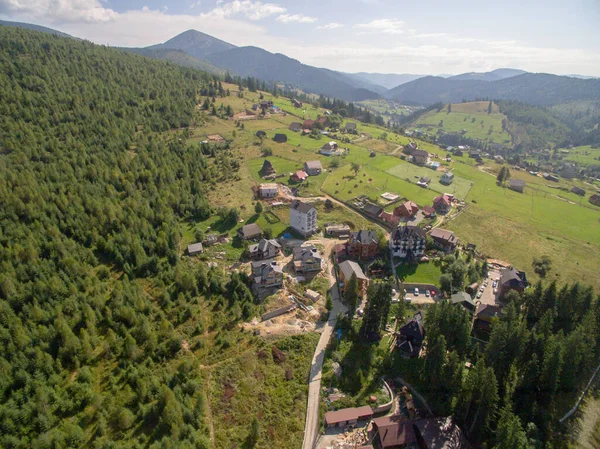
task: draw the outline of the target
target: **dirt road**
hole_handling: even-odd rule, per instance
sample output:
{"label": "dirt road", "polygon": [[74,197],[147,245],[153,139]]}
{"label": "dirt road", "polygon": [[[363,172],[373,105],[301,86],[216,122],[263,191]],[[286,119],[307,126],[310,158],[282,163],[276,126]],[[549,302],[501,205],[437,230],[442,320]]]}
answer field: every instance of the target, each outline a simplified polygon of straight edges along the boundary
{"label": "dirt road", "polygon": [[328,263],[328,268],[327,270],[330,282],[330,288],[329,292],[333,302],[333,308],[330,312],[328,321],[325,324],[313,357],[309,379],[309,391],[308,396],[303,449],[312,449],[317,439],[319,427],[319,412],[322,368],[325,355],[325,351],[333,333],[339,313],[347,311],[345,307],[342,303],[338,286],[334,271],[334,266],[330,259],[336,241],[328,239],[313,241],[325,245],[325,253]]}

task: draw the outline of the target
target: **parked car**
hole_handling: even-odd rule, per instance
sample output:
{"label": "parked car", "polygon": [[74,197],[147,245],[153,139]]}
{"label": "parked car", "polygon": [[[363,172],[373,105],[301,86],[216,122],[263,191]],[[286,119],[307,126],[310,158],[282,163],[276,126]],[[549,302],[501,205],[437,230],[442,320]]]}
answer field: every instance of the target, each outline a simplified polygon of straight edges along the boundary
{"label": "parked car", "polygon": [[411,298],[405,298],[405,302],[409,304],[413,301],[412,300]]}
{"label": "parked car", "polygon": [[414,293],[415,296],[419,296],[419,289],[417,288],[415,288]]}
{"label": "parked car", "polygon": [[392,294],[395,296],[397,293],[398,292],[394,289],[392,289]]}
{"label": "parked car", "polygon": [[497,287],[497,281],[493,281],[492,285],[494,289],[495,288]]}
{"label": "parked car", "polygon": [[364,312],[362,309],[358,309],[357,312],[357,313],[359,316],[363,316]]}
{"label": "parked car", "polygon": [[483,292],[485,289],[485,287],[483,286],[480,287],[480,292]]}
{"label": "parked car", "polygon": [[434,290],[430,290],[432,291],[430,292],[432,297],[435,297],[436,296],[436,292]]}
{"label": "parked car", "polygon": [[425,296],[428,297],[430,297],[430,291],[428,290],[425,291]]}
{"label": "parked car", "polygon": [[497,294],[498,290],[497,288],[494,288],[493,291],[494,294]]}
{"label": "parked car", "polygon": [[476,297],[478,298],[481,298],[482,294],[481,290],[480,293],[479,291]]}
{"label": "parked car", "polygon": [[397,298],[392,298],[391,303],[399,303],[400,300]]}

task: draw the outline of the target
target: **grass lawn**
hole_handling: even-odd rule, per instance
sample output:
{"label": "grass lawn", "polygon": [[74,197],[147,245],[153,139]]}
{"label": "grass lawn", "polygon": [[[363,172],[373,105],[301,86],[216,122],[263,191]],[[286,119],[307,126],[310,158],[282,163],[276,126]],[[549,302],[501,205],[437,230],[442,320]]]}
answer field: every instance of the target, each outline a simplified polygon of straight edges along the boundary
{"label": "grass lawn", "polygon": [[565,160],[576,162],[581,165],[600,165],[600,148],[593,148],[590,146],[580,146],[568,150],[569,154],[565,156]]}
{"label": "grass lawn", "polygon": [[397,268],[398,277],[404,282],[411,283],[428,283],[436,285],[439,285],[439,280],[442,273],[440,267],[432,262],[427,263],[413,264],[401,263]]}
{"label": "grass lawn", "polygon": [[448,186],[442,184],[438,181],[444,172],[439,171],[435,171],[425,167],[420,167],[408,162],[403,162],[387,170],[387,172],[399,178],[404,179],[408,178],[413,182],[417,182],[420,177],[425,176],[430,177],[431,181],[429,187],[430,189],[440,193],[452,193],[458,198],[462,199],[466,197],[473,184],[471,181],[455,176],[454,181]]}

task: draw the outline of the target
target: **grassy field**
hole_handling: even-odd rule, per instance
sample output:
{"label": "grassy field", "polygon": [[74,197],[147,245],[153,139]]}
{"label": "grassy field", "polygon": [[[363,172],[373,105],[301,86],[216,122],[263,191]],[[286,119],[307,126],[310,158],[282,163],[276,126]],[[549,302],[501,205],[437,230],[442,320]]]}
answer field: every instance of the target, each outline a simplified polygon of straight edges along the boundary
{"label": "grassy field", "polygon": [[564,160],[576,162],[580,165],[600,165],[600,148],[593,148],[590,146],[580,146],[568,150],[569,154],[564,156]]}
{"label": "grassy field", "polygon": [[491,114],[486,113],[489,103],[488,101],[478,102],[452,104],[450,114],[447,110],[447,105],[441,112],[433,111],[419,118],[415,124],[418,128],[428,125],[436,129],[442,129],[447,132],[459,132],[466,130],[465,136],[498,143],[510,143],[511,137],[509,133],[503,130],[502,125],[502,120],[506,118],[505,115],[500,113],[496,104],[493,105]]}
{"label": "grassy field", "polygon": [[443,172],[439,171],[434,171],[425,167],[420,167],[407,162],[403,162],[387,170],[388,173],[402,179],[409,179],[413,182],[416,182],[421,176],[428,176],[431,180],[429,187],[430,189],[440,193],[452,193],[458,198],[462,199],[466,197],[469,191],[472,186],[472,182],[462,178],[455,176],[454,181],[449,185],[444,185],[439,182]]}
{"label": "grassy field", "polygon": [[403,263],[396,267],[398,276],[403,282],[412,283],[428,283],[436,285],[439,285],[439,280],[442,273],[440,267],[432,262],[427,263],[413,264]]}

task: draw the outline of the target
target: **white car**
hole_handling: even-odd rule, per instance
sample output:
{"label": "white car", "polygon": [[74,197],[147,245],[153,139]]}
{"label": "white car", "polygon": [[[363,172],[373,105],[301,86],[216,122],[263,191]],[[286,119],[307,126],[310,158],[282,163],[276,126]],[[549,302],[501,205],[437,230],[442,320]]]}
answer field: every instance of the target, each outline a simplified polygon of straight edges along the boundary
{"label": "white car", "polygon": [[419,296],[419,289],[417,288],[415,288],[414,293],[415,296]]}
{"label": "white car", "polygon": [[483,285],[480,289],[480,292],[482,292],[486,289],[485,288]]}
{"label": "white car", "polygon": [[398,292],[394,289],[392,289],[392,294],[395,296],[397,293]]}
{"label": "white car", "polygon": [[478,291],[477,298],[481,298],[482,294],[481,290],[479,293]]}
{"label": "white car", "polygon": [[425,296],[428,297],[430,297],[430,291],[428,290],[425,291]]}

